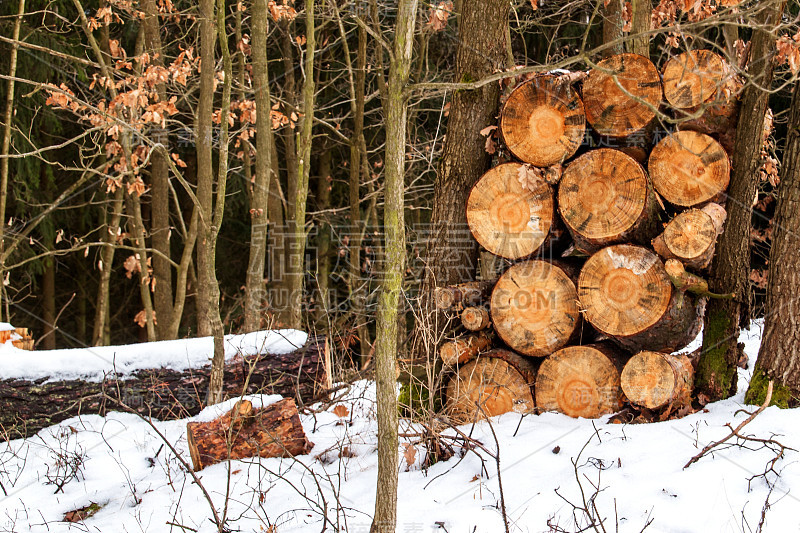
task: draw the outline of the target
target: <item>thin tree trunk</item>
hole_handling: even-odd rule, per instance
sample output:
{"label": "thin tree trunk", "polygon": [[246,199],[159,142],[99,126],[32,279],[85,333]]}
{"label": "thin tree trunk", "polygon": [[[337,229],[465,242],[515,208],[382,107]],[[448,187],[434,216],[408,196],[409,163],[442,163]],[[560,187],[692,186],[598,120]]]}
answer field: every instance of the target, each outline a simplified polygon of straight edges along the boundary
{"label": "thin tree trunk", "polygon": [[[13,40],[9,61],[9,78],[6,97],[6,104],[4,112],[3,125],[2,152],[0,150],[0,257],[4,257],[5,244],[4,239],[5,217],[7,206],[9,170],[9,158],[14,109],[14,98],[15,84],[14,80],[16,76],[19,33],[25,9],[25,0],[19,0],[18,7],[18,14],[15,20],[12,36]],[[0,281],[5,278],[5,260],[0,263]],[[0,286],[0,319],[3,317],[2,304],[4,289]]]}
{"label": "thin tree trunk", "polygon": [[106,333],[110,308],[109,301],[112,266],[116,250],[116,244],[119,231],[124,203],[124,190],[120,187],[114,193],[113,199],[110,203],[110,220],[103,229],[103,242],[98,267],[101,273],[99,285],[97,291],[96,308],[92,340],[92,346],[103,346],[106,342]]}
{"label": "thin tree trunk", "polygon": [[[168,159],[169,136],[166,129],[158,127],[151,132],[152,141],[157,145],[151,157],[151,179],[152,183],[151,204],[152,217],[151,222],[151,239],[154,252],[152,258],[153,273],[155,281],[154,294],[154,308],[157,321],[156,329],[158,340],[170,339],[169,333],[173,310],[172,269],[170,262],[170,251],[169,166]],[[142,0],[141,4],[145,17],[142,21],[145,43],[145,49],[150,55],[152,64],[161,68],[164,64],[158,10],[155,0]],[[160,83],[155,87],[160,101],[166,101],[167,97],[164,83]]]}
{"label": "thin tree trunk", "polygon": [[610,0],[603,10],[603,44],[615,43],[603,51],[604,58],[623,53],[624,52],[623,31],[623,21],[622,16],[623,4],[622,0]]}
{"label": "thin tree trunk", "polygon": [[267,244],[269,213],[269,200],[272,159],[272,134],[269,116],[271,105],[267,58],[268,9],[266,0],[254,0],[252,17],[252,71],[259,130],[256,139],[257,152],[250,211],[251,217],[251,231],[248,268],[246,278],[244,316],[244,331],[248,332],[258,330],[261,324],[261,311],[266,296],[265,292],[264,269]]}
{"label": "thin tree trunk", "polygon": [[43,349],[48,350],[52,350],[56,349],[56,329],[55,325],[56,317],[55,284],[55,261],[53,257],[48,257],[44,259],[44,270],[42,280],[42,316],[44,328],[41,340]]}
{"label": "thin tree trunk", "polygon": [[[498,84],[489,84],[480,89],[471,91],[458,91],[453,95],[441,163],[434,187],[434,197],[422,292],[421,310],[425,318],[417,324],[416,339],[417,350],[433,345],[421,342],[424,335],[432,335],[431,329],[439,331],[443,325],[444,315],[435,311],[431,301],[435,287],[448,286],[473,280],[477,269],[478,247],[467,226],[466,203],[470,190],[490,165],[491,157],[485,150],[485,139],[479,131],[496,122],[499,104],[500,91]],[[455,79],[480,79],[503,67],[506,60],[505,28],[508,24],[510,5],[506,0],[463,0],[459,21],[459,44],[454,75]]]}
{"label": "thin tree trunk", "polygon": [[781,170],[781,182],[779,187],[770,254],[765,329],[753,377],[746,395],[746,402],[752,404],[762,404],[765,399],[769,379],[776,380],[771,404],[787,407],[797,405],[800,394],[800,329],[796,326],[800,320],[800,301],[797,297],[800,292],[800,277],[796,268],[800,261],[800,219],[797,215],[800,209],[800,83],[795,82],[795,86],[790,118],[787,126],[788,132]]}
{"label": "thin tree trunk", "polygon": [[294,328],[302,328],[302,315],[305,271],[305,256],[306,238],[305,223],[311,160],[311,151],[315,94],[314,68],[315,46],[314,0],[305,0],[305,22],[306,42],[304,62],[304,77],[302,91],[302,116],[297,129],[297,172],[296,191],[289,195],[289,201],[294,203],[293,217],[290,221],[292,242],[288,259],[288,282],[290,310],[289,325]]}
{"label": "thin tree trunk", "polygon": [[148,261],[144,227],[141,211],[141,199],[137,192],[127,194],[126,198],[128,205],[128,210],[132,213],[132,217],[129,222],[132,226],[132,233],[134,236],[134,245],[139,263],[139,278],[140,294],[146,318],[146,330],[148,342],[153,342],[157,340],[155,328],[155,318],[151,295],[151,281],[148,269]]}
{"label": "thin tree trunk", "polygon": [[748,70],[748,83],[743,93],[732,158],[732,173],[726,208],[728,213],[725,229],[718,242],[709,281],[710,289],[717,293],[735,293],[735,300],[711,299],[705,310],[703,346],[695,378],[695,390],[712,401],[728,397],[736,392],[737,363],[739,359],[738,334],[740,329],[748,324],[750,317],[750,289],[748,276],[750,261],[749,245],[751,224],[751,207],[756,191],[761,148],[763,143],[763,127],[773,75],[773,57],[776,50],[776,29],[786,4],[786,0],[772,0],[762,3],[762,11],[756,16],[750,63]]}
{"label": "thin tree trunk", "polygon": [[650,44],[651,36],[645,33],[651,29],[652,0],[631,0],[632,14],[631,38],[628,44],[628,51],[649,58],[650,56]]}
{"label": "thin tree trunk", "polygon": [[375,511],[370,533],[394,533],[396,526],[398,467],[398,416],[396,392],[396,368],[398,320],[398,309],[403,288],[403,278],[405,259],[404,182],[407,124],[407,109],[404,88],[408,81],[412,57],[418,0],[399,0],[397,14],[392,58],[383,103],[386,130],[384,212],[385,244],[383,267],[383,282],[378,303],[376,345],[375,351],[378,424],[378,469]]}
{"label": "thin tree trunk", "polygon": [[331,235],[331,226],[328,222],[328,213],[324,213],[331,207],[332,178],[331,174],[332,150],[326,149],[319,159],[319,170],[316,182],[316,188],[317,210],[322,212],[317,239],[317,266],[316,270],[317,288],[317,303],[315,320],[318,328],[323,330],[327,329],[328,314],[330,310],[330,285],[329,280],[331,269],[331,256],[332,252]]}

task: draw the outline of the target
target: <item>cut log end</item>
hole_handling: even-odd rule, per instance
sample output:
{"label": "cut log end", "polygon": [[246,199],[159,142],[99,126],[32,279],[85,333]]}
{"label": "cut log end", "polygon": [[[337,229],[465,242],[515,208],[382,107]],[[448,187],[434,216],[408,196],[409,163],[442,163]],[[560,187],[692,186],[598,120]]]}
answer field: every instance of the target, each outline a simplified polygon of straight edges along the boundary
{"label": "cut log end", "polygon": [[535,390],[537,408],[542,411],[557,411],[573,417],[596,418],[605,414],[616,412],[622,405],[622,395],[620,387],[620,370],[625,360],[621,352],[609,344],[605,343],[597,345],[573,346],[559,350],[543,361],[538,371]]}
{"label": "cut log end", "polygon": [[598,63],[597,68],[592,70],[584,82],[583,91],[583,99],[587,120],[599,134],[613,137],[625,137],[643,129],[654,117],[662,96],[661,78],[656,68],[650,60],[640,55],[626,53],[610,57]]}
{"label": "cut log end", "polygon": [[585,129],[585,117],[583,103],[575,91],[567,84],[560,83],[554,76],[544,75],[518,86],[511,94],[505,104],[501,115],[500,130],[507,148],[519,159],[539,167],[546,167],[560,163],[574,154],[583,140]]}
{"label": "cut log end", "polygon": [[633,158],[619,151],[610,149],[598,149],[579,157],[568,166],[563,175],[558,193],[558,209],[578,247],[590,252],[606,245],[630,239],[639,228],[649,224],[653,214],[651,193],[645,171]]}
{"label": "cut log end", "polygon": [[663,233],[654,239],[652,243],[655,251],[664,259],[676,259],[693,268],[703,269],[710,265],[712,259],[718,233],[713,218],[702,210],[690,209],[676,215],[667,225]]}
{"label": "cut log end", "polygon": [[635,335],[656,324],[668,310],[672,293],[672,285],[658,256],[645,248],[631,245],[614,245],[599,251],[588,260],[581,271],[578,284],[578,295],[585,312],[584,317],[599,331],[613,337]]}
{"label": "cut log end", "polygon": [[492,294],[491,312],[495,330],[507,345],[519,353],[532,356],[545,356],[566,345],[579,326],[580,318],[575,284],[560,267],[545,261],[533,260],[512,266],[500,277]]}
{"label": "cut log end", "polygon": [[686,355],[680,354],[673,355],[649,351],[642,351],[633,356],[624,367],[621,376],[621,388],[630,402],[636,405],[650,409],[660,409],[668,406],[674,408],[681,407],[691,402],[691,395],[694,371],[690,359]]}
{"label": "cut log end", "polygon": [[491,343],[489,337],[484,334],[478,334],[476,335],[470,335],[466,337],[443,343],[440,349],[440,356],[444,364],[452,366],[464,363],[475,357],[483,350],[487,349]]}
{"label": "cut log end", "polygon": [[538,180],[530,187],[523,188],[519,178],[523,165],[515,163],[506,163],[498,166],[488,171],[472,189],[467,202],[467,221],[473,236],[486,250],[498,256],[510,259],[518,259],[530,256],[537,252],[548,236],[554,217],[554,202],[552,190],[544,180]]}
{"label": "cut log end", "polygon": [[707,50],[691,50],[669,60],[663,68],[664,97],[674,108],[685,109],[698,106],[714,98],[720,88],[725,84],[729,74],[724,60],[717,54]]}
{"label": "cut log end", "polygon": [[532,390],[535,380],[535,369],[531,363],[520,356],[505,350],[492,350],[462,366],[449,382],[446,392],[447,401],[446,408],[447,414],[454,423],[459,424],[467,423],[508,412],[528,413],[534,411],[534,399]]}
{"label": "cut log end", "polygon": [[657,144],[651,153],[648,165],[654,188],[661,196],[674,205],[689,207],[698,205],[721,196],[727,189],[730,177],[730,165],[728,155],[722,146],[710,136],[692,131],[680,131],[670,135]]}
{"label": "cut log end", "polygon": [[489,312],[484,307],[466,307],[461,314],[461,321],[463,326],[470,331],[478,331],[487,328],[491,322]]}

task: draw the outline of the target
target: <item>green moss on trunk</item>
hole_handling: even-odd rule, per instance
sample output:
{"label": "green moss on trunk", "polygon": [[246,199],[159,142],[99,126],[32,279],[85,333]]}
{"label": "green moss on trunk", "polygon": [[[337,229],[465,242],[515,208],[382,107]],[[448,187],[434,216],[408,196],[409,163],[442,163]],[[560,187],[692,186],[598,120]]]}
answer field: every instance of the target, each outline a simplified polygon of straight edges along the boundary
{"label": "green moss on trunk", "polygon": [[[769,380],[762,368],[756,365],[745,398],[746,404],[759,405],[763,404],[766,398]],[[792,393],[789,388],[777,382],[773,384],[773,391],[770,405],[774,405],[782,408],[788,408],[798,404],[798,399]]]}
{"label": "green moss on trunk", "polygon": [[729,316],[723,310],[717,310],[709,314],[705,324],[702,351],[695,378],[695,389],[706,394],[710,399],[715,400],[725,398],[735,392],[737,366],[728,362],[737,358],[727,357],[727,351],[736,347],[736,339],[730,340],[730,336],[736,329]]}

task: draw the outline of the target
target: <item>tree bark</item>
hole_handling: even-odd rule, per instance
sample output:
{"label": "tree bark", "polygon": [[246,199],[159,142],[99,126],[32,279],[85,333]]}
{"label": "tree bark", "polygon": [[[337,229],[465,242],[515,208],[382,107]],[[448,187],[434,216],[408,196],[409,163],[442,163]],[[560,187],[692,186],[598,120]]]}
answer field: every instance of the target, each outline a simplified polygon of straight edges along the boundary
{"label": "tree bark", "polygon": [[709,302],[705,312],[703,346],[695,378],[695,392],[703,394],[712,401],[728,397],[736,392],[737,365],[739,358],[738,335],[741,328],[748,324],[750,317],[750,288],[749,284],[751,208],[758,180],[757,170],[763,139],[763,127],[773,75],[773,59],[776,49],[776,36],[774,32],[786,5],[786,0],[772,0],[758,4],[762,9],[756,18],[751,50],[752,59],[748,71],[749,80],[742,97],[732,160],[732,173],[727,205],[728,217],[725,230],[721,236],[712,265],[710,288],[717,293],[735,293],[735,299],[729,300],[716,299]]}
{"label": "tree bark", "polygon": [[[425,269],[421,292],[421,312],[428,316],[417,324],[416,337],[423,334],[426,327],[441,328],[445,321],[444,316],[433,309],[432,300],[435,287],[448,286],[473,280],[477,271],[478,247],[468,231],[465,207],[471,189],[489,167],[492,156],[485,151],[485,138],[480,133],[485,127],[495,124],[499,106],[500,90],[498,84],[488,84],[477,90],[455,92],[452,97],[442,157],[434,186],[433,208],[425,257]],[[462,0],[458,15],[458,29],[459,37],[454,74],[454,81],[481,79],[505,66],[508,59],[506,31],[511,4],[504,0]]]}
{"label": "tree bark", "polygon": [[[10,150],[13,117],[14,113],[14,99],[15,85],[14,78],[16,77],[18,45],[21,24],[25,10],[25,0],[18,0],[18,13],[14,23],[12,36],[13,42],[9,59],[9,76],[3,121],[3,130],[2,147],[0,151],[0,258],[4,258],[5,242],[4,243],[5,218],[8,195],[9,161],[8,157]],[[4,287],[0,287],[0,319],[3,315],[3,297],[5,293]],[[5,278],[5,260],[0,261],[0,281]]]}
{"label": "tree bark", "polygon": [[772,404],[787,407],[797,405],[800,394],[800,332],[796,326],[800,317],[800,303],[796,297],[800,292],[800,278],[796,267],[800,262],[800,219],[797,214],[800,207],[800,83],[796,82],[788,127],[786,146],[784,152],[776,210],[773,222],[772,248],[770,252],[765,329],[753,377],[746,395],[746,401],[751,404],[765,402],[766,385],[769,380],[775,380]]}
{"label": "tree bark", "polygon": [[407,108],[404,90],[410,71],[418,0],[399,0],[396,22],[392,56],[383,99],[386,132],[384,210],[385,248],[383,266],[383,282],[380,293],[377,313],[375,353],[378,424],[378,468],[375,510],[370,533],[395,533],[397,518],[398,450],[398,414],[396,392],[396,366],[398,331],[398,310],[403,289],[403,276],[405,268],[404,184],[407,128]]}
{"label": "tree bark", "polygon": [[[115,400],[121,400],[140,414],[162,420],[173,420],[196,415],[207,405],[205,397],[211,373],[210,364],[202,367],[179,371],[163,368],[141,370],[124,377],[108,376],[101,382],[60,379],[56,376],[34,382],[20,379],[0,380],[0,426],[22,437],[30,436],[39,430],[80,414],[105,414],[119,407],[113,402],[109,404],[103,396],[104,391]],[[303,347],[290,353],[278,355],[264,354],[236,357],[227,361],[224,368],[223,398],[234,398],[246,394],[277,394],[293,399],[300,407],[326,399],[329,380],[326,371],[325,354],[325,337],[312,339]]]}
{"label": "tree bark", "polygon": [[306,42],[304,60],[304,76],[302,90],[302,115],[297,128],[297,167],[296,182],[294,194],[289,193],[289,202],[294,204],[293,217],[290,221],[291,243],[287,269],[289,300],[289,326],[293,328],[301,328],[303,319],[306,235],[305,223],[311,161],[311,152],[315,95],[314,64],[316,42],[315,33],[314,0],[305,0],[305,34]]}
{"label": "tree bark", "polygon": [[603,58],[607,58],[624,52],[623,31],[623,17],[622,19],[623,4],[623,0],[610,0],[605,6],[603,10],[603,45],[611,45],[603,51]]}
{"label": "tree bark", "polygon": [[46,350],[52,350],[56,349],[56,300],[55,289],[56,285],[55,278],[55,261],[53,257],[46,257],[44,260],[44,270],[42,280],[42,316],[44,328],[43,333],[40,339],[42,343],[42,348]]}
{"label": "tree bark", "polygon": [[256,0],[252,7],[252,72],[257,114],[256,159],[250,209],[251,223],[248,269],[246,276],[244,314],[244,332],[255,331],[261,327],[261,310],[266,298],[264,269],[268,235],[270,183],[272,178],[272,133],[270,117],[271,103],[267,55],[267,37],[269,28],[267,0]]}
{"label": "tree bark", "polygon": [[[153,303],[157,320],[156,329],[158,340],[175,338],[170,336],[170,324],[172,320],[173,306],[172,273],[170,243],[170,210],[169,165],[168,160],[169,138],[168,131],[156,126],[151,133],[152,142],[156,144],[151,159],[151,179],[152,183],[151,202],[151,240],[154,251],[152,258],[153,274],[155,281]],[[158,8],[155,0],[145,0],[140,3],[145,16],[142,22],[146,51],[150,54],[151,64],[162,68],[164,63],[160,31]],[[167,100],[165,85],[159,82],[155,87],[161,102]]]}
{"label": "tree bark", "polygon": [[632,53],[641,55],[648,58],[650,57],[650,42],[651,36],[647,34],[651,27],[652,0],[631,0],[631,38],[628,44],[628,51]]}

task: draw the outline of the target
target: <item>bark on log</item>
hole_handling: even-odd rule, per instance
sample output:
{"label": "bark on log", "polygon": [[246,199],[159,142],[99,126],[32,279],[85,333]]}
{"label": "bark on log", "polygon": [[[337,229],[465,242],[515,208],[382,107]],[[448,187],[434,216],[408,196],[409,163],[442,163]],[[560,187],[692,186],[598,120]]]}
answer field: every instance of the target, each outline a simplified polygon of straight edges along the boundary
{"label": "bark on log", "polygon": [[648,351],[642,351],[633,356],[624,367],[621,376],[621,387],[626,396],[631,403],[649,409],[657,409],[666,408],[670,410],[679,408],[690,404],[693,384],[694,370],[690,358],[683,354],[671,354]]}
{"label": "bark on log", "polygon": [[241,400],[226,414],[210,422],[188,422],[187,427],[187,442],[195,473],[208,466],[227,460],[235,460],[252,457],[290,457],[307,454],[314,446],[306,437],[293,399],[287,398],[262,408],[254,408],[249,400]]}
{"label": "bark on log", "polygon": [[547,240],[554,217],[554,201],[552,189],[544,180],[526,181],[527,185],[524,189],[520,181],[520,172],[525,170],[523,165],[516,163],[506,163],[493,168],[482,177],[472,190],[467,202],[467,220],[470,229],[477,242],[493,254],[510,259],[518,259],[530,256],[536,253]]}
{"label": "bark on log", "polygon": [[483,281],[474,281],[448,287],[437,287],[434,291],[434,301],[438,309],[450,309],[456,306],[470,307],[480,305],[488,301],[495,284],[497,280]]}
{"label": "bark on log", "polygon": [[539,167],[547,167],[561,163],[573,155],[577,150],[584,138],[586,120],[582,100],[569,84],[552,75],[540,75],[520,85],[511,93],[502,110],[500,124],[500,132],[505,144],[514,156],[523,161]]}
{"label": "bark on log", "polygon": [[557,351],[543,361],[538,371],[535,390],[537,410],[542,411],[557,411],[573,417],[595,418],[618,411],[622,406],[622,392],[620,386],[620,373],[628,357],[612,343],[605,342],[583,346],[570,346]]}
{"label": "bark on log", "polygon": [[489,417],[512,411],[520,413],[528,413],[534,410],[534,400],[533,389],[537,370],[531,362],[512,352],[504,350],[492,350],[465,364],[451,377],[446,390],[446,412],[451,421],[457,424],[467,423],[482,419],[484,415]]}
{"label": "bark on log", "polygon": [[730,179],[730,163],[726,150],[710,136],[693,131],[680,131],[667,136],[653,148],[649,160],[648,167],[655,190],[667,201],[678,206],[691,207],[721,198],[727,189]]}
{"label": "bark on log", "polygon": [[650,60],[640,55],[625,53],[600,61],[595,69],[590,72],[583,85],[583,100],[587,120],[599,134],[611,137],[626,137],[644,128],[654,118],[662,97],[662,88],[660,74]]}
{"label": "bark on log", "polygon": [[715,203],[709,203],[701,209],[690,209],[675,216],[667,225],[663,233],[652,240],[653,249],[664,259],[675,259],[680,261],[689,268],[703,270],[709,267],[713,258],[717,237],[723,230],[726,213],[723,207]]}
{"label": "bark on log", "polygon": [[574,247],[583,253],[590,254],[609,244],[632,241],[643,244],[649,243],[658,231],[658,205],[644,168],[629,156],[619,151],[610,149],[598,149],[580,156],[567,167],[562,178],[558,193],[558,209],[574,240]]}
{"label": "bark on log", "polygon": [[483,307],[466,307],[461,314],[461,321],[463,326],[470,331],[479,331],[485,329],[490,325],[491,321],[489,313],[487,309]]}
{"label": "bark on log", "polygon": [[645,350],[672,352],[685,347],[696,337],[701,327],[698,312],[704,302],[675,291],[662,262],[656,254],[643,247],[628,245],[614,245],[594,254],[584,265],[578,283],[578,296],[584,311],[584,317],[601,333],[607,335],[620,345],[634,352]]}
{"label": "bark on log", "polygon": [[[15,436],[26,437],[43,428],[80,414],[105,414],[120,408],[115,401],[106,401],[105,394],[122,401],[142,415],[161,420],[172,420],[195,415],[204,407],[209,380],[210,364],[200,368],[181,372],[163,368],[138,371],[125,380],[109,376],[104,382],[91,382],[76,380],[60,380],[54,375],[52,382],[45,378],[34,382],[16,379],[0,381],[0,425]],[[311,339],[302,349],[280,355],[265,354],[233,359],[225,364],[224,391],[225,398],[239,397],[243,392],[244,381],[250,371],[250,365],[256,365],[244,394],[278,394],[296,399],[298,404],[309,404],[325,398],[329,387],[324,360],[325,337]]]}
{"label": "bark on log", "polygon": [[475,335],[470,335],[451,341],[443,343],[439,352],[443,363],[447,365],[454,366],[458,364],[462,364],[476,357],[481,351],[485,350],[491,345],[491,341],[489,337],[483,334],[477,334]]}
{"label": "bark on log", "polygon": [[565,346],[580,333],[581,322],[575,283],[565,271],[556,264],[539,260],[532,260],[512,266],[499,279],[492,294],[491,312],[495,330],[500,337],[510,348],[525,355],[543,357]]}

